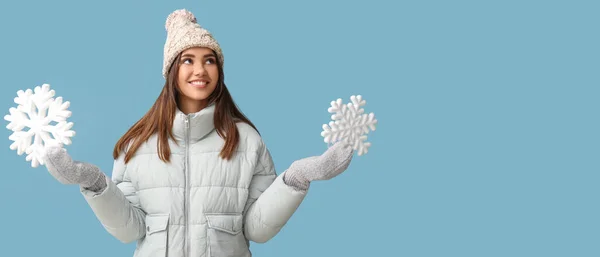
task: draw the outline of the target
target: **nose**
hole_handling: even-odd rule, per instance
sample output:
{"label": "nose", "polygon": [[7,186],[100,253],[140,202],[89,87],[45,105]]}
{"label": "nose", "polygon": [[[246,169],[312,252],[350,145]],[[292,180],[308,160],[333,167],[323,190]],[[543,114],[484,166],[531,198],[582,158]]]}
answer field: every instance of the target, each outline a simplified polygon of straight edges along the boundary
{"label": "nose", "polygon": [[196,75],[200,76],[204,75],[205,69],[204,70],[204,65],[201,63],[195,63],[194,68],[194,75]]}

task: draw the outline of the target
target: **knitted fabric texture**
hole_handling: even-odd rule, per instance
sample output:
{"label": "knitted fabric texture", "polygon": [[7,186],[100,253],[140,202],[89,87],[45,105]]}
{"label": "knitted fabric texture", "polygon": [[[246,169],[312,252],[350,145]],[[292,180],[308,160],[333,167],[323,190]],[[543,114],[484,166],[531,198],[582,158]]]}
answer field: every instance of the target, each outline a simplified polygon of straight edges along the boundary
{"label": "knitted fabric texture", "polygon": [[223,66],[224,60],[223,54],[220,46],[209,31],[199,25],[194,15],[189,10],[181,9],[173,12],[167,17],[165,25],[167,33],[167,38],[164,47],[164,56],[162,74],[164,78],[166,78],[171,65],[178,54],[187,49],[194,47],[206,47],[212,50],[216,53],[220,65]]}
{"label": "knitted fabric texture", "polygon": [[103,172],[101,172],[97,166],[84,162],[74,161],[64,148],[58,147],[49,147],[43,156],[44,161],[47,169],[52,176],[62,184],[78,184],[82,187],[97,192],[103,191],[106,187],[106,178]]}
{"label": "knitted fabric texture", "polygon": [[300,191],[306,191],[309,187],[310,182],[320,180],[328,180],[337,176],[346,170],[350,164],[354,153],[353,149],[349,144],[344,141],[339,141],[329,148],[320,156],[314,156],[294,161],[284,174],[283,180],[285,184],[291,186]]}

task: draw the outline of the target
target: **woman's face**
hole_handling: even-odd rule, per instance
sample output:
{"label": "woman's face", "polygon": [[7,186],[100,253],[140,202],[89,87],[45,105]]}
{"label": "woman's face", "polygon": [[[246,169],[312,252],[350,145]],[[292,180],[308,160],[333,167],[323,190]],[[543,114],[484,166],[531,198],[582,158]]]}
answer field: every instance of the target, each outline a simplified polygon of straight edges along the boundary
{"label": "woman's face", "polygon": [[217,65],[217,57],[211,49],[203,47],[193,47],[182,52],[179,64],[179,69],[177,79],[177,85],[181,93],[178,105],[181,111],[185,113],[192,113],[197,112],[208,105],[208,98],[215,89],[219,78],[219,73]]}

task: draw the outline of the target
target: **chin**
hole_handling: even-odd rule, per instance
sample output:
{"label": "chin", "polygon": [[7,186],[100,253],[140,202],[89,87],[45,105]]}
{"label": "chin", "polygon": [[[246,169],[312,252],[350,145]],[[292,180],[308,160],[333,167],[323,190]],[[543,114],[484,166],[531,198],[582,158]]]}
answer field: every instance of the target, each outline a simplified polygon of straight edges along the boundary
{"label": "chin", "polygon": [[189,97],[192,99],[196,101],[204,101],[208,99],[208,96],[192,96],[194,97]]}
{"label": "chin", "polygon": [[213,90],[197,90],[193,91],[187,90],[181,90],[184,92],[182,92],[185,97],[186,98],[193,101],[203,101],[208,99],[210,95],[215,91]]}

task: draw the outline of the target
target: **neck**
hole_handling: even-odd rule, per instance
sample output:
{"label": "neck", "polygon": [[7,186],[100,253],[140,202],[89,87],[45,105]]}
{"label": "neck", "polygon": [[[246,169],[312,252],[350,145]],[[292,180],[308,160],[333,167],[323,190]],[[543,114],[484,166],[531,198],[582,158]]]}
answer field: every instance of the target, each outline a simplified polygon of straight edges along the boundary
{"label": "neck", "polygon": [[200,111],[206,107],[207,106],[207,102],[208,101],[204,100],[199,101],[190,99],[180,99],[179,103],[178,104],[178,108],[185,114],[196,113]]}

